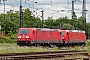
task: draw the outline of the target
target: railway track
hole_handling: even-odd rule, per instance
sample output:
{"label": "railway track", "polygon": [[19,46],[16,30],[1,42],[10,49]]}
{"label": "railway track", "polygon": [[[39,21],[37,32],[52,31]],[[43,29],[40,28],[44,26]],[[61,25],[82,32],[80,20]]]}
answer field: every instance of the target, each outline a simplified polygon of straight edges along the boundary
{"label": "railway track", "polygon": [[[12,53],[4,54],[0,54],[0,59],[3,60],[24,60],[31,59],[35,59],[48,58],[54,58],[61,57],[59,58],[64,57],[65,59],[65,56],[72,56],[76,55],[74,56],[79,55],[87,56],[86,60],[87,59],[89,59],[89,55],[87,51],[85,50],[80,51],[78,50],[79,51],[73,50],[71,51],[56,51],[42,52],[34,52],[20,53]],[[80,57],[79,56],[79,58],[80,58]],[[68,60],[68,59],[67,58],[67,60]]]}

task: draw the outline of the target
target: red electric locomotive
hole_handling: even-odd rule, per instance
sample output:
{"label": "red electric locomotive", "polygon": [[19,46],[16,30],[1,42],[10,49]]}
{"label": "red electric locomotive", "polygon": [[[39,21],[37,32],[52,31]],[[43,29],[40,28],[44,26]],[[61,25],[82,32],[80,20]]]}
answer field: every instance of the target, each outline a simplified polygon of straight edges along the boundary
{"label": "red electric locomotive", "polygon": [[65,44],[79,43],[85,44],[86,40],[85,32],[84,31],[76,30],[66,30],[54,29],[40,28],[20,28],[18,32],[18,37],[17,44],[20,45],[25,45],[38,44],[58,44],[56,45],[60,44],[58,45]]}
{"label": "red electric locomotive", "polygon": [[64,43],[65,44],[84,44],[85,46],[86,38],[85,31],[77,30],[61,30],[62,35],[63,33],[63,38],[62,36]]}
{"label": "red electric locomotive", "polygon": [[60,35],[60,30],[58,29],[52,29],[42,28],[44,29],[40,28],[20,28],[18,32],[18,39],[17,44],[20,45],[25,45],[30,44],[28,45],[35,44],[54,44],[58,43],[59,45],[59,43],[63,43],[61,33]]}

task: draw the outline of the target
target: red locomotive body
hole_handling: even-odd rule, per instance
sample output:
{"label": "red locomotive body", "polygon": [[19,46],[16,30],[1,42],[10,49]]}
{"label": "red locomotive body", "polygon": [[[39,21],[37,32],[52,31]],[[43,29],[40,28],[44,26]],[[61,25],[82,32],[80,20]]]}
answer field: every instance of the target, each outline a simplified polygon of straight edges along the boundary
{"label": "red locomotive body", "polygon": [[18,34],[18,39],[17,43],[18,45],[29,44],[42,43],[40,44],[44,43],[42,44],[46,43],[50,44],[59,43],[63,43],[60,33],[60,30],[58,29],[49,29],[43,28],[45,29],[37,28],[20,28]]}
{"label": "red locomotive body", "polygon": [[40,28],[20,28],[18,32],[18,37],[17,44],[20,45],[25,45],[23,44],[27,45],[30,44],[28,45],[35,44],[61,44],[74,43],[85,43],[86,42],[86,38],[85,33],[84,31],[76,30],[66,30],[54,29]]}
{"label": "red locomotive body", "polygon": [[72,43],[73,44],[74,43],[85,44],[86,40],[85,31],[77,30],[61,30],[61,34],[62,32],[64,37],[63,38],[64,43]]}

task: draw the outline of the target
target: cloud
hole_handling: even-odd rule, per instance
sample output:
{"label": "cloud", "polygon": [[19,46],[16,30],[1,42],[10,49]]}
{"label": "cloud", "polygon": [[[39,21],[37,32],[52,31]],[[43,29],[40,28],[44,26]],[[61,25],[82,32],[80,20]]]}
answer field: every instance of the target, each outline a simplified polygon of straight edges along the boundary
{"label": "cloud", "polygon": [[[27,1],[23,0],[22,1],[22,5],[23,9],[28,8],[32,11],[36,10],[35,11],[33,14],[37,17],[38,17],[42,18],[39,16],[42,16],[41,10],[44,10],[44,19],[47,19],[49,17],[53,17],[55,19],[66,16],[70,18],[72,17],[71,14],[72,16],[71,12],[72,8],[72,0],[25,0]],[[6,9],[5,7],[6,11],[9,11],[11,9],[15,11],[17,11],[18,10],[19,12],[20,0],[7,0],[6,3]],[[79,1],[82,1],[80,2],[79,3],[78,0],[77,0],[76,1],[74,4],[76,4],[74,6],[75,10],[73,11],[75,11],[77,16],[79,17],[82,16],[82,3],[83,0],[80,0]],[[89,17],[90,19],[90,11],[89,13],[90,9],[89,7],[90,5],[90,0],[87,0],[87,5],[86,9],[88,9],[87,16],[87,21],[90,21]],[[0,9],[1,7],[0,12],[1,13],[3,13],[3,8],[4,10],[3,5],[4,4],[0,4]]]}
{"label": "cloud", "polygon": [[[15,11],[19,11],[19,7],[13,7],[9,5],[6,5],[5,8],[5,13],[8,11],[12,10]],[[4,13],[4,6],[0,6],[1,10],[0,8],[0,13]]]}

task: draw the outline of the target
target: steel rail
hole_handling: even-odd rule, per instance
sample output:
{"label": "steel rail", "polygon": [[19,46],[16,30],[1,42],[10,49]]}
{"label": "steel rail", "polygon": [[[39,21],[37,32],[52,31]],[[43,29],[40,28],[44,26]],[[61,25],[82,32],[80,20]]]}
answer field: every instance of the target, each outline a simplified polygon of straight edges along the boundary
{"label": "steel rail", "polygon": [[28,59],[36,59],[43,58],[47,58],[60,57],[64,57],[66,55],[76,55],[81,54],[79,55],[84,55],[88,56],[88,52],[86,52],[86,50],[79,51],[78,49],[78,51],[74,50],[70,51],[56,51],[42,52],[35,52],[21,53],[14,53],[4,54],[0,54],[0,59],[8,59],[6,60],[11,59],[17,60]]}

